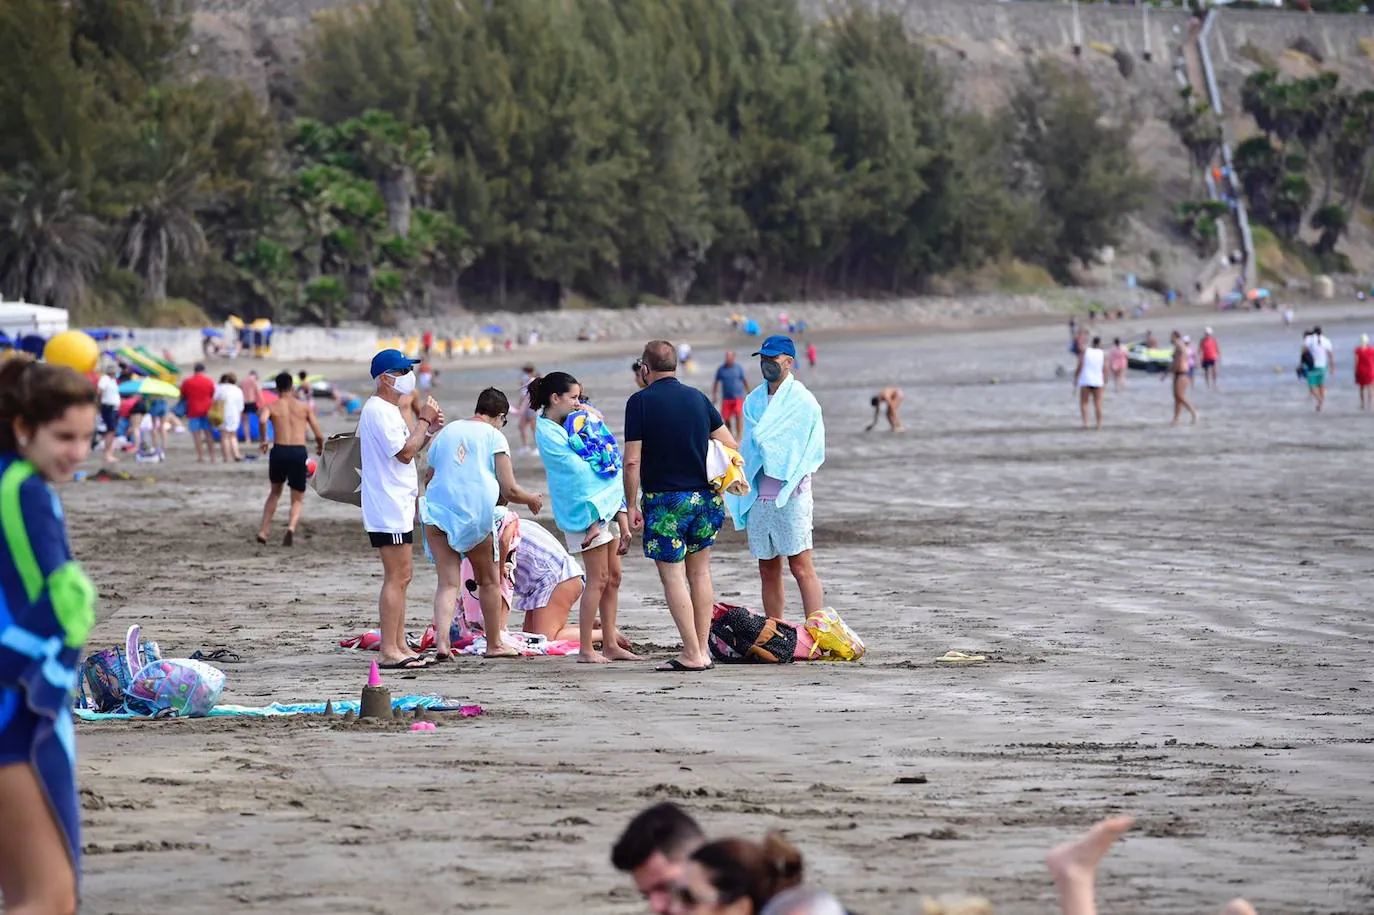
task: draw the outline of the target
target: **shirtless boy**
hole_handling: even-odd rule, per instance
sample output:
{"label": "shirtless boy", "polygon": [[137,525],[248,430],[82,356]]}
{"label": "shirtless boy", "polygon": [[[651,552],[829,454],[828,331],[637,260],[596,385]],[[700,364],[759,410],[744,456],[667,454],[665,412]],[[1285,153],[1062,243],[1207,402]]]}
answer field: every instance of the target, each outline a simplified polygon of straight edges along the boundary
{"label": "shirtless boy", "polygon": [[866,427],[865,432],[871,431],[878,422],[881,410],[886,407],[886,415],[891,431],[895,433],[902,431],[903,427],[898,414],[904,395],[900,388],[894,386],[882,389],[869,401],[874,410],[873,421]]}
{"label": "shirtless boy", "polygon": [[1161,375],[1161,381],[1166,377],[1172,377],[1174,403],[1173,424],[1177,425],[1181,417],[1182,411],[1186,409],[1191,416],[1191,423],[1197,423],[1197,412],[1188,398],[1188,389],[1191,383],[1190,372],[1191,357],[1190,348],[1178,332],[1174,331],[1171,335],[1173,346],[1173,354],[1168,375]]}
{"label": "shirtless boy", "polygon": [[[259,544],[267,544],[271,522],[277,508],[284,484],[291,488],[289,521],[283,542],[283,546],[292,546],[296,528],[301,517],[308,474],[305,437],[307,426],[315,439],[317,457],[323,453],[324,437],[313,411],[307,403],[290,395],[293,381],[289,373],[283,372],[275,378],[278,399],[266,408],[265,415],[260,415],[259,438],[261,451],[269,456],[269,479],[271,486],[264,508],[261,526],[256,539]],[[269,420],[271,424],[272,442],[266,438]]]}

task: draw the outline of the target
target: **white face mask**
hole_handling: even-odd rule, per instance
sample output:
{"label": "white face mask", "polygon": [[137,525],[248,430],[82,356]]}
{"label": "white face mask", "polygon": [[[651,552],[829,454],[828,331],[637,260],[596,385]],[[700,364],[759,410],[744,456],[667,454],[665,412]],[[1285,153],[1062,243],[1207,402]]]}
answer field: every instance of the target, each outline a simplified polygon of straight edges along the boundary
{"label": "white face mask", "polygon": [[401,376],[393,376],[393,388],[399,395],[404,396],[411,394],[415,390],[417,381],[415,373],[413,371]]}

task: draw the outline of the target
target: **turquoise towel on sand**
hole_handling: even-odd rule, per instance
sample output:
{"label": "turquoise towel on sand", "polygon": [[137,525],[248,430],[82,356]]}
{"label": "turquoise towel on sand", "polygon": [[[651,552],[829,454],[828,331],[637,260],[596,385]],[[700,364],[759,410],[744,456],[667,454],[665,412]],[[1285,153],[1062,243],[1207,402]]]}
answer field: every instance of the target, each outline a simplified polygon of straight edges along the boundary
{"label": "turquoise towel on sand", "polygon": [[554,519],[559,529],[565,533],[582,533],[599,521],[608,521],[618,513],[624,502],[623,479],[619,470],[611,477],[601,477],[590,464],[573,450],[567,432],[560,424],[541,416],[536,424],[536,439],[546,472]]}
{"label": "turquoise towel on sand", "polygon": [[[218,705],[211,710],[207,717],[269,717],[302,714],[324,714],[325,702],[307,703],[275,703],[265,706],[245,706],[225,704]],[[459,707],[447,700],[434,695],[409,695],[392,700],[393,711],[412,711],[417,708]],[[149,717],[128,712],[102,713],[77,707],[73,713],[82,720],[89,721],[144,719]],[[333,711],[337,716],[350,712],[359,713],[360,700],[340,700],[331,702]]]}
{"label": "turquoise towel on sand", "polygon": [[759,475],[763,474],[784,482],[776,500],[778,507],[785,506],[796,488],[805,477],[816,472],[825,461],[825,432],[820,405],[808,389],[790,374],[770,399],[767,383],[760,384],[746,397],[743,407],[745,427],[740,452],[745,464],[744,473],[751,486],[750,492],[742,496],[725,495],[724,499],[737,529],[746,529],[748,513],[757,500]]}

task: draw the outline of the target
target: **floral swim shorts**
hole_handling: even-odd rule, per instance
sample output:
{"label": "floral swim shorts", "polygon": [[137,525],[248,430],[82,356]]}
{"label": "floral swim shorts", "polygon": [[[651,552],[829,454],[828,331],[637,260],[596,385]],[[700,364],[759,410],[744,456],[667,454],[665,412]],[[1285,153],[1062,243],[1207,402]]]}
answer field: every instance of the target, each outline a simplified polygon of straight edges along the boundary
{"label": "floral swim shorts", "polygon": [[718,495],[711,491],[687,492],[645,493],[643,499],[644,531],[644,555],[651,560],[675,563],[684,561],[686,556],[712,547],[725,518],[724,504]]}

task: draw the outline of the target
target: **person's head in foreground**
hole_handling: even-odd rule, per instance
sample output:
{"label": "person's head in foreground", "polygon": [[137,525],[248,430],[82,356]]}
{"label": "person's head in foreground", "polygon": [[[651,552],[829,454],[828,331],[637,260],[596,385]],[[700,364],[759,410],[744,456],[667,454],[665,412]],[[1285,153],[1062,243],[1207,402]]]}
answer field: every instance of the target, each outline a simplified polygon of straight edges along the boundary
{"label": "person's head in foreground", "polygon": [[284,395],[290,392],[294,385],[294,381],[289,372],[282,371],[274,378],[276,391],[279,396]]}
{"label": "person's head in foreground", "polygon": [[501,391],[493,387],[488,387],[481,392],[477,399],[474,412],[475,416],[498,429],[503,428],[508,422],[509,402],[507,396]]}
{"label": "person's head in foreground", "polygon": [[630,874],[637,888],[656,915],[664,915],[671,911],[673,889],[682,882],[688,857],[705,841],[704,834],[694,819],[677,805],[666,802],[648,808],[634,817],[614,846],[611,855],[612,864],[619,871]]}
{"label": "person's head in foreground", "polygon": [[670,341],[656,340],[648,343],[637,363],[636,374],[641,387],[646,386],[654,380],[659,380],[652,376],[667,376],[676,372],[678,365],[678,355],[676,347]]}
{"label": "person's head in foreground", "polygon": [[582,387],[575,377],[565,372],[557,371],[549,373],[530,382],[529,389],[529,402],[534,409],[542,411],[545,417],[555,422],[560,423],[581,406]]}
{"label": "person's head in foreground", "polygon": [[838,899],[826,891],[816,888],[803,886],[787,890],[774,897],[764,908],[761,915],[846,915],[846,911]]}
{"label": "person's head in foreground", "polygon": [[202,363],[196,363],[193,368],[193,373],[200,374],[205,372],[205,365]]}
{"label": "person's head in foreground", "polygon": [[803,877],[803,860],[800,852],[777,833],[769,833],[761,843],[743,839],[727,839],[709,843],[698,848],[689,858],[683,880],[672,892],[671,915],[760,915],[774,897],[801,884]]}
{"label": "person's head in foreground", "polygon": [[0,364],[0,454],[15,454],[31,463],[40,476],[52,483],[68,482],[90,453],[97,415],[94,386],[84,377],[70,368],[35,361],[28,355],[17,355]]}
{"label": "person's head in foreground", "polygon": [[411,359],[397,349],[386,349],[378,352],[371,360],[370,373],[377,385],[377,394],[384,399],[394,403],[413,392],[417,381],[413,369],[419,360]]}
{"label": "person's head in foreground", "polygon": [[734,365],[736,360],[736,356],[735,352],[731,350],[727,350],[724,355],[724,364],[728,366]]}
{"label": "person's head in foreground", "polygon": [[1092,348],[1100,348],[1101,344],[1101,338],[1096,336],[1092,338],[1091,344]]}
{"label": "person's head in foreground", "polygon": [[760,370],[764,379],[772,385],[784,380],[796,361],[796,349],[793,341],[785,335],[773,335],[766,339],[759,350],[752,355],[760,357]]}

